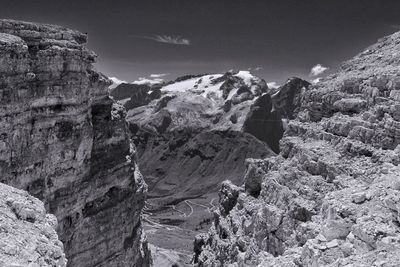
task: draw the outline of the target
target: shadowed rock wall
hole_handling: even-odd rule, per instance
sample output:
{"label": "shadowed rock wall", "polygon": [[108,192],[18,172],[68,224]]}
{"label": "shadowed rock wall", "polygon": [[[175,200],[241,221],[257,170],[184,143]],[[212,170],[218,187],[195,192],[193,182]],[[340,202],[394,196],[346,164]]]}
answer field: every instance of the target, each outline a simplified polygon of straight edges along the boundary
{"label": "shadowed rock wall", "polygon": [[107,78],[93,69],[95,54],[85,48],[86,35],[62,27],[0,19],[0,164],[1,182],[27,191],[43,201],[48,212],[55,214],[59,222],[57,230],[65,249],[69,266],[147,266],[149,262],[149,255],[141,227],[141,212],[144,202],[147,188],[133,158],[134,151],[130,147],[124,119],[124,110],[114,104],[108,95],[107,88],[110,83]]}

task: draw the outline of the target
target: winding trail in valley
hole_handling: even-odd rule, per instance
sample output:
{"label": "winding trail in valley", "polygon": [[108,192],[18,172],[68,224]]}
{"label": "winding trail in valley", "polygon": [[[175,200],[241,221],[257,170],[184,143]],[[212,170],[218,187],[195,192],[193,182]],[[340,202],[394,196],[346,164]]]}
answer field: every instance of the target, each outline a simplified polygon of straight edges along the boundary
{"label": "winding trail in valley", "polygon": [[[188,206],[190,210],[189,213],[187,213],[177,208],[176,205],[168,205],[164,206],[170,208],[179,213],[180,213],[180,216],[184,218],[188,218],[192,216],[194,212],[194,210],[193,205],[201,207],[205,209],[209,212],[210,214],[215,207],[216,209],[216,206],[212,203],[218,198],[212,198],[209,204],[209,206],[193,202],[194,201],[188,200],[184,200],[183,202]],[[143,211],[148,215],[145,219],[152,223],[156,224],[158,224],[153,221],[152,221],[147,217],[152,215],[154,214],[148,210],[152,210],[146,206]],[[146,201],[146,205],[148,205],[152,206],[154,205],[147,202]]]}

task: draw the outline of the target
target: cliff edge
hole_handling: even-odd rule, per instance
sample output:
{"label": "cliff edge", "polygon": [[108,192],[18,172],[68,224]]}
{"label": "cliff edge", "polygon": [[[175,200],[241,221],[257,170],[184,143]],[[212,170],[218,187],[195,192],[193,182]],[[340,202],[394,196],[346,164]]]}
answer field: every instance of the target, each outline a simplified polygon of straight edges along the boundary
{"label": "cliff edge", "polygon": [[87,35],[58,26],[8,20],[0,20],[0,164],[1,182],[26,191],[44,202],[45,209],[56,216],[58,220],[57,232],[64,245],[68,266],[148,266],[150,260],[146,241],[141,229],[141,212],[144,205],[147,188],[135,162],[134,148],[130,143],[124,118],[124,110],[110,99],[107,88],[110,84],[108,79],[93,69],[96,55],[85,47]]}

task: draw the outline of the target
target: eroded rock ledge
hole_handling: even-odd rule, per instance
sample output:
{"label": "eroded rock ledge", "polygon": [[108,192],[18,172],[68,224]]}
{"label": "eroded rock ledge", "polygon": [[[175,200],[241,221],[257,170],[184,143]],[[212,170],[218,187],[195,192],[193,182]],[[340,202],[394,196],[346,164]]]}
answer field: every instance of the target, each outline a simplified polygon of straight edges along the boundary
{"label": "eroded rock ledge", "polygon": [[95,54],[84,47],[87,40],[86,35],[63,27],[8,20],[0,20],[0,164],[1,182],[25,190],[42,200],[47,211],[55,215],[59,222],[57,231],[65,249],[69,266],[147,266],[149,262],[149,254],[141,226],[141,214],[147,188],[137,167],[127,134],[123,108],[119,109],[108,96],[107,88],[110,83],[107,78],[93,69]]}
{"label": "eroded rock ledge", "polygon": [[280,144],[280,156],[263,160],[249,160],[243,188],[239,188],[229,183],[224,183],[220,193],[220,207],[215,213],[214,225],[207,235],[198,236],[195,242],[195,262],[201,266],[398,266],[400,259],[400,145],[400,58],[398,52],[400,48],[400,33],[396,33],[383,39],[343,65],[341,71],[303,93],[298,115],[290,124]]}

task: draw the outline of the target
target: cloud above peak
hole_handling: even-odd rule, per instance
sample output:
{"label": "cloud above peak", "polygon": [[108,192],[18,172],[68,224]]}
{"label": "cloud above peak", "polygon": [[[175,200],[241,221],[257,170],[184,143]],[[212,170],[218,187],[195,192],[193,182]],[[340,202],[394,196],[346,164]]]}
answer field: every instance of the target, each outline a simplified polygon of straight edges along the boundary
{"label": "cloud above peak", "polygon": [[324,66],[320,64],[318,64],[313,67],[312,68],[310,72],[310,76],[312,77],[314,76],[318,76],[322,74],[330,68]]}
{"label": "cloud above peak", "polygon": [[257,71],[255,72],[260,71],[264,68],[262,67],[258,66],[253,68],[251,66],[250,68],[249,66],[248,71]]}
{"label": "cloud above peak", "polygon": [[160,78],[152,78],[140,77],[139,79],[133,82],[133,84],[150,84],[150,85],[154,84],[158,84],[163,82],[164,80]]}
{"label": "cloud above peak", "polygon": [[111,84],[109,88],[112,89],[123,83],[128,83],[127,81],[121,80],[116,77],[109,77],[109,78],[112,82],[112,86]]}
{"label": "cloud above peak", "polygon": [[165,76],[169,75],[169,73],[162,73],[160,74],[150,74],[150,76],[148,77],[153,78],[161,78]]}
{"label": "cloud above peak", "polygon": [[161,78],[169,74],[167,73],[162,73],[160,74],[151,74],[147,77],[140,77],[136,80],[132,82],[130,82],[116,78],[117,77],[109,77],[109,79],[114,83],[108,87],[110,88],[108,89],[113,89],[117,87],[119,85],[124,83],[129,84],[136,84],[140,85],[145,84],[151,85],[163,83],[164,81],[165,80]]}
{"label": "cloud above peak", "polygon": [[157,41],[156,42],[171,44],[174,45],[187,45],[187,46],[191,44],[191,41],[188,39],[180,36],[162,35],[156,35],[152,36],[141,36],[141,38]]}
{"label": "cloud above peak", "polygon": [[267,86],[272,89],[276,89],[279,88],[280,85],[275,82],[269,82],[268,81]]}
{"label": "cloud above peak", "polygon": [[312,82],[311,80],[312,84],[316,84],[320,82],[321,80],[321,78],[315,78],[317,79],[313,79]]}

